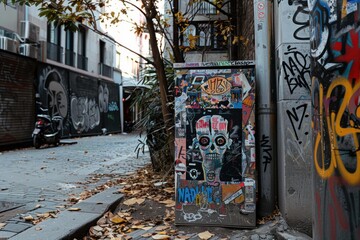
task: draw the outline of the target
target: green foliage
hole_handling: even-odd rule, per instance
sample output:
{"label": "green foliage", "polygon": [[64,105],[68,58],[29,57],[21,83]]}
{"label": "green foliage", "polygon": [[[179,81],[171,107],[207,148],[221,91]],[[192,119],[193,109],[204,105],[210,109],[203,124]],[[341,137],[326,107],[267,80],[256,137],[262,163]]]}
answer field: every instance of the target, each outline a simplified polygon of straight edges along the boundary
{"label": "green foliage", "polygon": [[[149,148],[152,164],[155,171],[166,171],[173,167],[173,160],[171,154],[169,154],[169,144],[174,144],[169,141],[169,132],[172,133],[174,129],[165,129],[165,126],[161,111],[161,101],[159,93],[159,87],[155,70],[153,67],[148,67],[142,70],[142,84],[147,85],[148,89],[140,89],[134,93],[134,100],[133,104],[137,104],[142,107],[142,118],[135,126],[135,128],[145,131],[145,139],[142,143],[146,143]],[[174,106],[172,91],[174,82],[174,70],[171,63],[165,60],[165,66],[166,76],[169,88],[168,91],[168,96],[167,107],[169,108],[169,112],[172,116],[169,118],[172,122],[166,125],[169,126],[174,126],[173,106]]]}

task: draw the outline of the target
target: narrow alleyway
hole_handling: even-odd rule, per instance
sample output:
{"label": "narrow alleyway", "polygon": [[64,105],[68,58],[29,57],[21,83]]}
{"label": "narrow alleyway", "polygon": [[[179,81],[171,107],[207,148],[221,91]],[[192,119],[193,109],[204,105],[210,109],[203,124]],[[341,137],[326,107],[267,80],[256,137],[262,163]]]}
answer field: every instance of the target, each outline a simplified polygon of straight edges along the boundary
{"label": "narrow alleyway", "polygon": [[64,141],[59,147],[47,146],[37,149],[32,147],[8,151],[0,152],[0,160],[1,164],[0,173],[0,223],[25,213],[39,207],[50,209],[60,205],[64,205],[70,196],[75,196],[87,189],[91,189],[121,175],[127,174],[143,166],[149,162],[148,152],[140,153],[139,158],[136,157],[135,149],[139,143],[139,135],[135,133],[129,134],[118,134],[103,136],[96,136],[62,140]]}

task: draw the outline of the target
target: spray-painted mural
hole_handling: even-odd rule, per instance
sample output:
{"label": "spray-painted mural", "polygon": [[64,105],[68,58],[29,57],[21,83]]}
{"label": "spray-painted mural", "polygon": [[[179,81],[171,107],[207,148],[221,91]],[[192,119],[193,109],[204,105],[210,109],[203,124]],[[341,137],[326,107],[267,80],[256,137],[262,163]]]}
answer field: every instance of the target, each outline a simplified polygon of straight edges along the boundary
{"label": "spray-painted mural", "polygon": [[276,86],[277,118],[276,154],[273,158],[277,165],[278,174],[277,178],[278,184],[278,204],[281,212],[284,218],[291,228],[298,230],[311,236],[312,222],[312,202],[310,201],[312,193],[311,180],[312,149],[311,142],[312,138],[311,129],[311,78],[310,74],[311,66],[309,40],[310,36],[309,29],[309,10],[306,0],[300,0],[296,1],[275,1],[274,16],[274,26],[276,54]]}
{"label": "spray-painted mural", "polygon": [[38,71],[37,93],[40,95],[40,100],[43,106],[48,109],[50,116],[60,116],[63,120],[61,124],[62,132],[62,136],[69,136],[99,134],[106,132],[115,132],[120,131],[119,89],[118,84],[98,80],[88,76],[83,75],[60,68],[47,65],[42,65]]}
{"label": "spray-painted mural", "polygon": [[175,158],[176,184],[176,224],[188,224],[211,225],[241,227],[255,227],[256,211],[255,156],[255,118],[254,114],[255,98],[255,90],[254,67],[243,67],[232,68],[229,64],[221,67],[216,63],[211,67],[212,63],[198,63],[204,68],[197,68],[192,65],[183,65],[178,68],[176,78],[175,96],[176,146]]}
{"label": "spray-painted mural", "polygon": [[358,0],[350,1],[331,0],[325,1],[314,0],[309,1],[311,37],[312,77],[313,133],[314,165],[314,197],[315,203],[313,235],[315,239],[360,239],[360,126],[360,45],[359,40],[360,6]]}

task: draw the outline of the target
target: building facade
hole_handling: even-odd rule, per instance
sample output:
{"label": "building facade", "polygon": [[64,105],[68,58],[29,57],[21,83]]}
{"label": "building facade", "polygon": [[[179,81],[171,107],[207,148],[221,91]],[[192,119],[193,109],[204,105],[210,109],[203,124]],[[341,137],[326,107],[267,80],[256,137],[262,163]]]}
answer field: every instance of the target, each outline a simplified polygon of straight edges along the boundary
{"label": "building facade", "polygon": [[[77,136],[93,134],[100,134],[104,132],[121,132],[121,117],[119,84],[114,82],[114,68],[116,64],[116,42],[105,34],[100,34],[103,30],[99,29],[100,35],[84,25],[79,25],[79,31],[73,33],[62,26],[57,26],[38,16],[38,10],[34,7],[11,5],[0,5],[0,49],[1,53],[0,92],[3,107],[1,112],[0,145],[25,142],[30,141],[36,115],[35,108],[35,95],[51,116],[60,116],[63,120],[61,125],[63,137]],[[21,126],[25,126],[19,130],[17,122],[22,114]]]}

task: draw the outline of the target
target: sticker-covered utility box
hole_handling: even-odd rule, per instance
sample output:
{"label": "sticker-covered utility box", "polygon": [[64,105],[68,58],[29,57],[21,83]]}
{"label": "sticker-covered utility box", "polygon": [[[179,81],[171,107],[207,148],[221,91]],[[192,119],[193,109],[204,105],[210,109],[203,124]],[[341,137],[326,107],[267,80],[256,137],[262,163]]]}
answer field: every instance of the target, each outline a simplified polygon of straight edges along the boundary
{"label": "sticker-covered utility box", "polygon": [[256,226],[256,201],[255,156],[255,66],[253,61],[227,61],[225,62],[180,63],[173,64],[176,71],[175,84],[175,178],[176,187],[175,225],[198,225],[240,227],[248,228]]}

